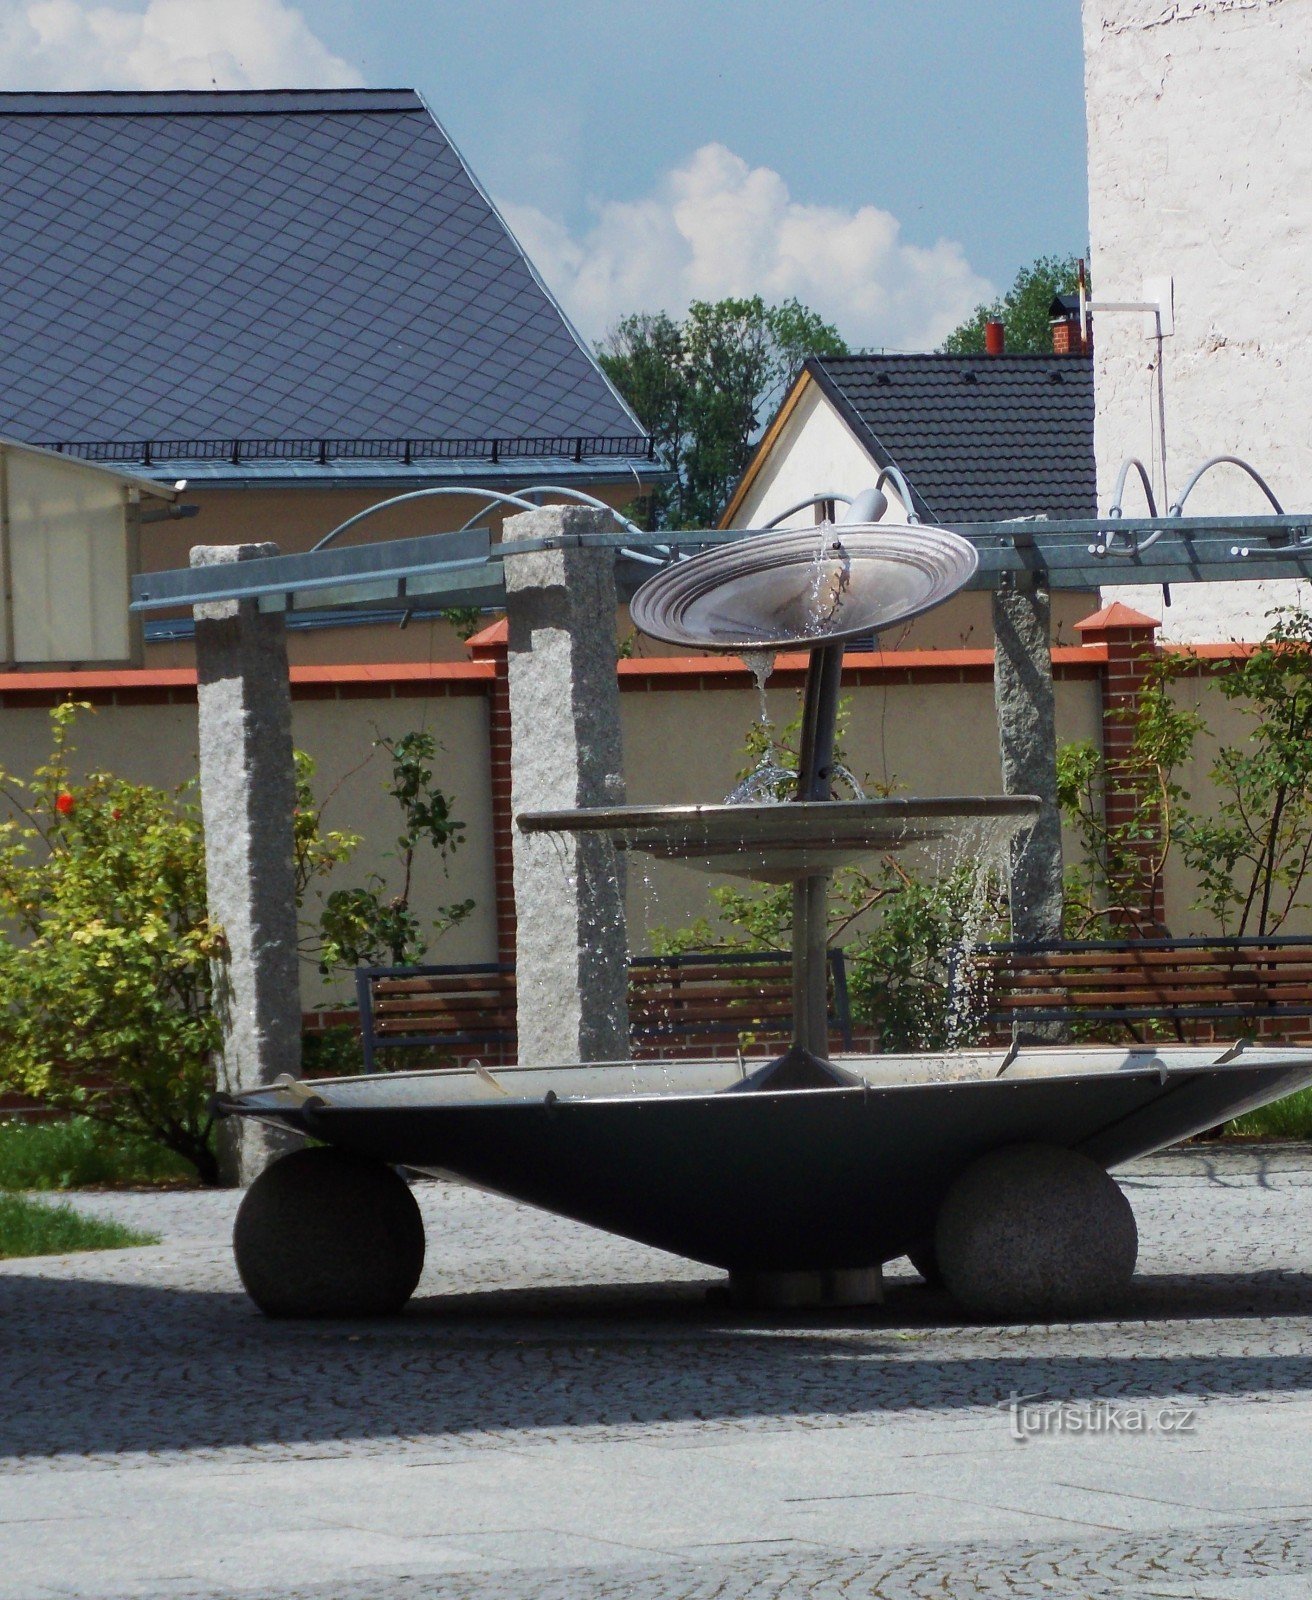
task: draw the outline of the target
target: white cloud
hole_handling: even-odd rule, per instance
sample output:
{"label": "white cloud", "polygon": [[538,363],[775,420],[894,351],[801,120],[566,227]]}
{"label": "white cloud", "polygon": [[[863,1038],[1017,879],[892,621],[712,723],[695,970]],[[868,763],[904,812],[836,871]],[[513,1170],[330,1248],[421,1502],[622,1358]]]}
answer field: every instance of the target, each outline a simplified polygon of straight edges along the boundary
{"label": "white cloud", "polygon": [[505,205],[502,210],[532,259],[586,337],[597,338],[623,314],[641,310],[681,313],[691,299],[760,293],[768,302],[794,296],[835,323],[850,345],[931,349],[981,301],[993,297],[993,286],[973,271],[957,242],[943,240],[924,248],[904,242],[897,218],[872,204],[851,210],[796,201],[781,175],[767,167],[753,167],[722,144],[708,144],[666,176],[645,199],[596,203],[592,224],[577,238],[559,221],[530,206]]}
{"label": "white cloud", "polygon": [[299,10],[283,0],[154,0],[132,7],[75,0],[0,0],[0,86],[10,89],[117,89],[325,87],[355,85],[363,81],[355,68],[331,52],[314,33]]}

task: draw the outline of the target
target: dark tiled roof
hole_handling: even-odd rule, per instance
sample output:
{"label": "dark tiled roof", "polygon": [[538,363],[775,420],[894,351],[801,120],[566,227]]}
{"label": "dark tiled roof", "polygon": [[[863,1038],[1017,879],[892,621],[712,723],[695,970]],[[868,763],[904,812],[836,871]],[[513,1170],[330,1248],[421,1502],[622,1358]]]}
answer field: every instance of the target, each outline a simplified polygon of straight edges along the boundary
{"label": "dark tiled roof", "polygon": [[569,457],[568,440],[633,440],[642,432],[566,322],[431,113],[411,91],[282,91],[261,93],[0,94],[0,431],[38,442],[405,440],[557,442],[545,455]]}
{"label": "dark tiled roof", "polygon": [[1033,355],[974,356],[900,355],[811,358],[808,367],[881,466],[896,465],[908,480],[922,517],[942,522],[985,521],[1039,513],[1066,518],[1096,516],[1092,361],[1088,357]]}

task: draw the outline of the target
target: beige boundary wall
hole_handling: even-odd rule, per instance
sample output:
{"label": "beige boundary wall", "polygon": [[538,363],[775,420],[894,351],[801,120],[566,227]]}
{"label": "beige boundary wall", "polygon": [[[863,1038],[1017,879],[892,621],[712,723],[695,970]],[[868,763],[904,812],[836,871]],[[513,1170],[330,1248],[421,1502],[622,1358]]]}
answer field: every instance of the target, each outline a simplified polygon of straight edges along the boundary
{"label": "beige boundary wall", "polygon": [[[396,827],[394,804],[385,793],[386,758],[370,752],[374,738],[426,727],[442,742],[437,778],[454,798],[468,835],[445,880],[429,861],[422,870],[416,905],[425,918],[446,900],[475,899],[472,918],[434,946],[431,958],[445,962],[497,960],[497,870],[505,864],[509,822],[492,784],[498,758],[492,714],[498,652],[504,652],[504,624],[480,634],[463,661],[293,667],[294,739],[318,762],[318,793],[328,797],[326,825],[363,834],[365,845],[338,882],[358,882],[374,870],[386,876]],[[849,656],[845,670],[846,723],[842,741],[848,763],[861,781],[927,795],[998,792],[1000,784],[990,651],[906,651]],[[744,766],[743,744],[760,707],[755,685],[735,658],[652,657],[618,662],[629,801],[705,803],[725,797]],[[161,785],[180,784],[195,774],[196,735],[194,675],[186,669],[78,673],[50,672],[0,675],[4,765],[18,776],[28,775],[48,750],[48,708],[62,698],[86,699],[95,707],[79,729],[81,763]],[[1109,637],[1105,628],[1094,642],[1055,650],[1058,738],[1100,742],[1106,725]],[[1243,744],[1247,731],[1243,715],[1220,694],[1216,683],[1239,647],[1186,647],[1197,668],[1176,684],[1181,701],[1202,708],[1210,730],[1181,779],[1196,798],[1205,794],[1217,744]],[[681,867],[637,867],[630,875],[630,943],[642,950],[651,924],[679,925],[709,911],[712,881]],[[1166,922],[1176,936],[1214,931],[1192,905],[1196,888],[1177,856],[1168,863],[1165,887]],[[781,727],[796,715],[805,663],[802,656],[782,656],[768,687],[769,714]],[[307,963],[301,992],[306,1008],[349,999],[349,985],[326,989]],[[1287,931],[1312,932],[1312,918],[1303,917]]]}
{"label": "beige boundary wall", "polygon": [[[295,665],[292,670],[294,741],[317,761],[317,794],[327,798],[324,825],[362,834],[366,843],[337,883],[356,883],[372,871],[388,876],[398,814],[385,791],[386,757],[371,750],[374,739],[423,727],[442,744],[436,776],[453,797],[468,834],[445,879],[431,860],[422,869],[416,907],[429,920],[442,902],[474,898],[474,915],[433,947],[433,960],[485,961],[498,959],[495,910],[498,831],[509,823],[492,802],[490,705],[503,630],[493,627],[474,643],[475,660],[342,666]],[[997,792],[1000,783],[989,651],[902,652],[849,657],[844,688],[849,711],[843,741],[848,763],[861,780],[926,794]],[[754,683],[735,659],[657,657],[619,662],[628,794],[632,802],[706,802],[724,798],[744,764],[743,744],[760,707]],[[84,699],[94,706],[78,730],[79,762],[166,787],[183,783],[195,774],[197,734],[193,672],[149,669],[136,671],[23,673],[0,676],[5,765],[18,776],[28,775],[48,750],[48,708],[62,698]],[[630,901],[631,943],[642,949],[648,923],[678,924],[711,910],[709,881],[678,867],[633,872]],[[1061,739],[1098,737],[1100,651],[1072,648],[1057,651],[1058,725]],[[782,656],[768,691],[771,716],[781,726],[797,714],[805,658]],[[305,1007],[349,999],[349,985],[325,989],[309,962],[302,977]]]}

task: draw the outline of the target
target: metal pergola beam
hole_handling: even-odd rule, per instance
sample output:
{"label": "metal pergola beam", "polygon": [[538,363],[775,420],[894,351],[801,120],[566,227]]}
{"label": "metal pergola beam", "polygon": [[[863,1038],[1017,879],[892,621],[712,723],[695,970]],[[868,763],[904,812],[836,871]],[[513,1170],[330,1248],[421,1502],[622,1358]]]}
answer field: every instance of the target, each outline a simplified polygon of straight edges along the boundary
{"label": "metal pergola beam", "polygon": [[[1312,513],[1293,515],[1036,520],[944,524],[975,544],[981,565],[969,588],[985,591],[1005,587],[1021,575],[1039,576],[1053,590],[1090,590],[1112,584],[1170,584],[1312,577]],[[320,609],[392,601],[401,607],[424,600],[447,606],[503,606],[505,545],[493,544],[487,528],[265,558],[240,564],[139,574],[133,581],[132,611],[143,612],[183,608],[230,599],[257,599],[264,610],[293,610],[308,604]],[[559,547],[566,543],[617,550],[621,592],[628,594],[661,560],[754,536],[758,529],[664,531],[640,534],[632,530],[513,542],[514,556]]]}

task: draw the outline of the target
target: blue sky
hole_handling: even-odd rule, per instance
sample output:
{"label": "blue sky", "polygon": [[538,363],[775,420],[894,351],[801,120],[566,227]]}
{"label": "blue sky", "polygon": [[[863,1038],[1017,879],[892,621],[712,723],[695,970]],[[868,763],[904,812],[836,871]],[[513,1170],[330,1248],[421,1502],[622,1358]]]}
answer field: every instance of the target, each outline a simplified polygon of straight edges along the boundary
{"label": "blue sky", "polygon": [[923,348],[1036,255],[1084,250],[1087,228],[1079,0],[808,0],[556,0],[547,6],[520,0],[308,0],[0,0],[0,74],[6,87],[251,86],[352,82],[414,86],[424,94],[585,332],[595,335],[623,309],[680,309],[690,295],[758,291],[773,299],[794,292],[832,317],[854,343]]}

